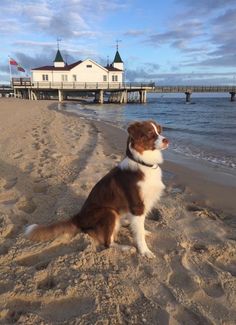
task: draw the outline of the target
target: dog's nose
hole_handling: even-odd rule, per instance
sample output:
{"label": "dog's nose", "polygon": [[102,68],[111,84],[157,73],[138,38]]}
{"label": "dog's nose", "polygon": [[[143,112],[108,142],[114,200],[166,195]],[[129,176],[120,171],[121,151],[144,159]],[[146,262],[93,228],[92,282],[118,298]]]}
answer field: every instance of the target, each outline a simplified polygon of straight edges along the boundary
{"label": "dog's nose", "polygon": [[169,143],[169,140],[166,138],[165,138],[161,141],[166,145],[170,144]]}

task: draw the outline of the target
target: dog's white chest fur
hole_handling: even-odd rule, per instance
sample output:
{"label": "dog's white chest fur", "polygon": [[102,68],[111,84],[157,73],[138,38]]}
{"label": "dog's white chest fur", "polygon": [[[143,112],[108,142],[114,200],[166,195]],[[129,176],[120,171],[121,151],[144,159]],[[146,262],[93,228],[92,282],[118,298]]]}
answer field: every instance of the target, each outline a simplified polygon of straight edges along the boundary
{"label": "dog's white chest fur", "polygon": [[132,161],[126,157],[118,166],[122,169],[128,169],[136,171],[138,169],[139,169],[143,172],[144,176],[143,180],[139,181],[138,184],[137,184],[140,190],[140,194],[144,204],[144,214],[147,214],[152,209],[154,205],[160,198],[165,186],[162,181],[162,173],[161,169],[158,165],[157,168],[152,168],[143,166]]}
{"label": "dog's white chest fur", "polygon": [[138,183],[139,189],[140,187],[140,193],[144,203],[145,209],[145,213],[148,213],[152,209],[154,205],[160,198],[165,186],[162,182],[162,173],[160,168],[158,167],[155,169],[150,168],[142,167],[142,171],[144,174],[144,179]]}

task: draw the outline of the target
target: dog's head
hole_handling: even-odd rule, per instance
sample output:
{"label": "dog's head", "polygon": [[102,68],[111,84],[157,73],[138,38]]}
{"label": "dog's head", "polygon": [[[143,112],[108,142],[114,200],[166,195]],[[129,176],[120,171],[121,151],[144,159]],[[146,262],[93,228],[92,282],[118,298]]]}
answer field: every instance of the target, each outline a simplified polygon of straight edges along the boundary
{"label": "dog's head", "polygon": [[129,125],[128,130],[129,135],[128,140],[128,147],[134,157],[138,160],[144,161],[145,163],[154,164],[162,162],[162,156],[160,151],[165,149],[168,147],[169,143],[168,139],[167,139],[161,135],[162,130],[161,126],[154,121],[148,120],[149,121],[136,122]]}

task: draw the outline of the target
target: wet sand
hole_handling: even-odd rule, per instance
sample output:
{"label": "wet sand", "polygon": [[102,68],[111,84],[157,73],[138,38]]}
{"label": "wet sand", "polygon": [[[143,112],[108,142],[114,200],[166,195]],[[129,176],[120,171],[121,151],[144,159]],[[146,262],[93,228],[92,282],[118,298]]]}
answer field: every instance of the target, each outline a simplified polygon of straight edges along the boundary
{"label": "wet sand", "polygon": [[[236,253],[235,217],[230,201],[220,201],[229,189],[225,183],[218,201],[215,183],[209,178],[209,186],[201,197],[201,180],[191,169],[187,171],[182,166],[170,161],[164,164],[164,179],[167,187],[162,199],[146,222],[146,228],[152,232],[146,241],[157,257],[153,260],[149,260],[132,251],[122,252],[114,248],[104,250],[95,246],[93,242],[87,235],[79,234],[71,240],[62,237],[46,243],[32,243],[24,238],[23,233],[25,226],[34,223],[47,223],[68,218],[78,212],[82,203],[95,183],[123,157],[126,144],[126,134],[118,129],[101,122],[95,122],[47,109],[51,102],[8,99],[0,99],[0,233],[0,323],[5,324],[184,324],[235,324],[236,320]],[[132,236],[128,228],[121,228],[118,242],[133,245]]]}

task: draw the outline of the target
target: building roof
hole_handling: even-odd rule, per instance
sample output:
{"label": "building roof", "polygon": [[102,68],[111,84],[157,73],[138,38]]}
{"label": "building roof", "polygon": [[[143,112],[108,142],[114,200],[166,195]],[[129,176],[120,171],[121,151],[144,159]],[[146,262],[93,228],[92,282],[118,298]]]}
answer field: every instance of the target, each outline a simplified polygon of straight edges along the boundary
{"label": "building roof", "polygon": [[[69,71],[76,66],[82,63],[83,61],[80,60],[73,63],[72,64],[66,65],[63,67],[46,66],[44,66],[36,68],[30,69],[33,70],[45,70],[62,71]],[[104,68],[110,71],[123,71],[121,70],[116,68],[111,65],[109,65],[105,67]]]}
{"label": "building roof", "polygon": [[69,71],[76,66],[83,62],[84,61],[79,60],[81,61],[77,61],[72,64],[68,65],[66,65],[63,67],[46,66],[44,66],[36,68],[31,69],[33,70],[50,70],[61,71],[59,70],[65,71]]}
{"label": "building roof", "polygon": [[123,63],[123,62],[118,51],[117,49],[113,63]]}
{"label": "building roof", "polygon": [[54,58],[54,62],[64,62],[64,61],[59,49],[58,48],[55,59]]}
{"label": "building roof", "polygon": [[107,66],[105,68],[110,71],[123,71],[119,69],[114,67],[111,65]]}

